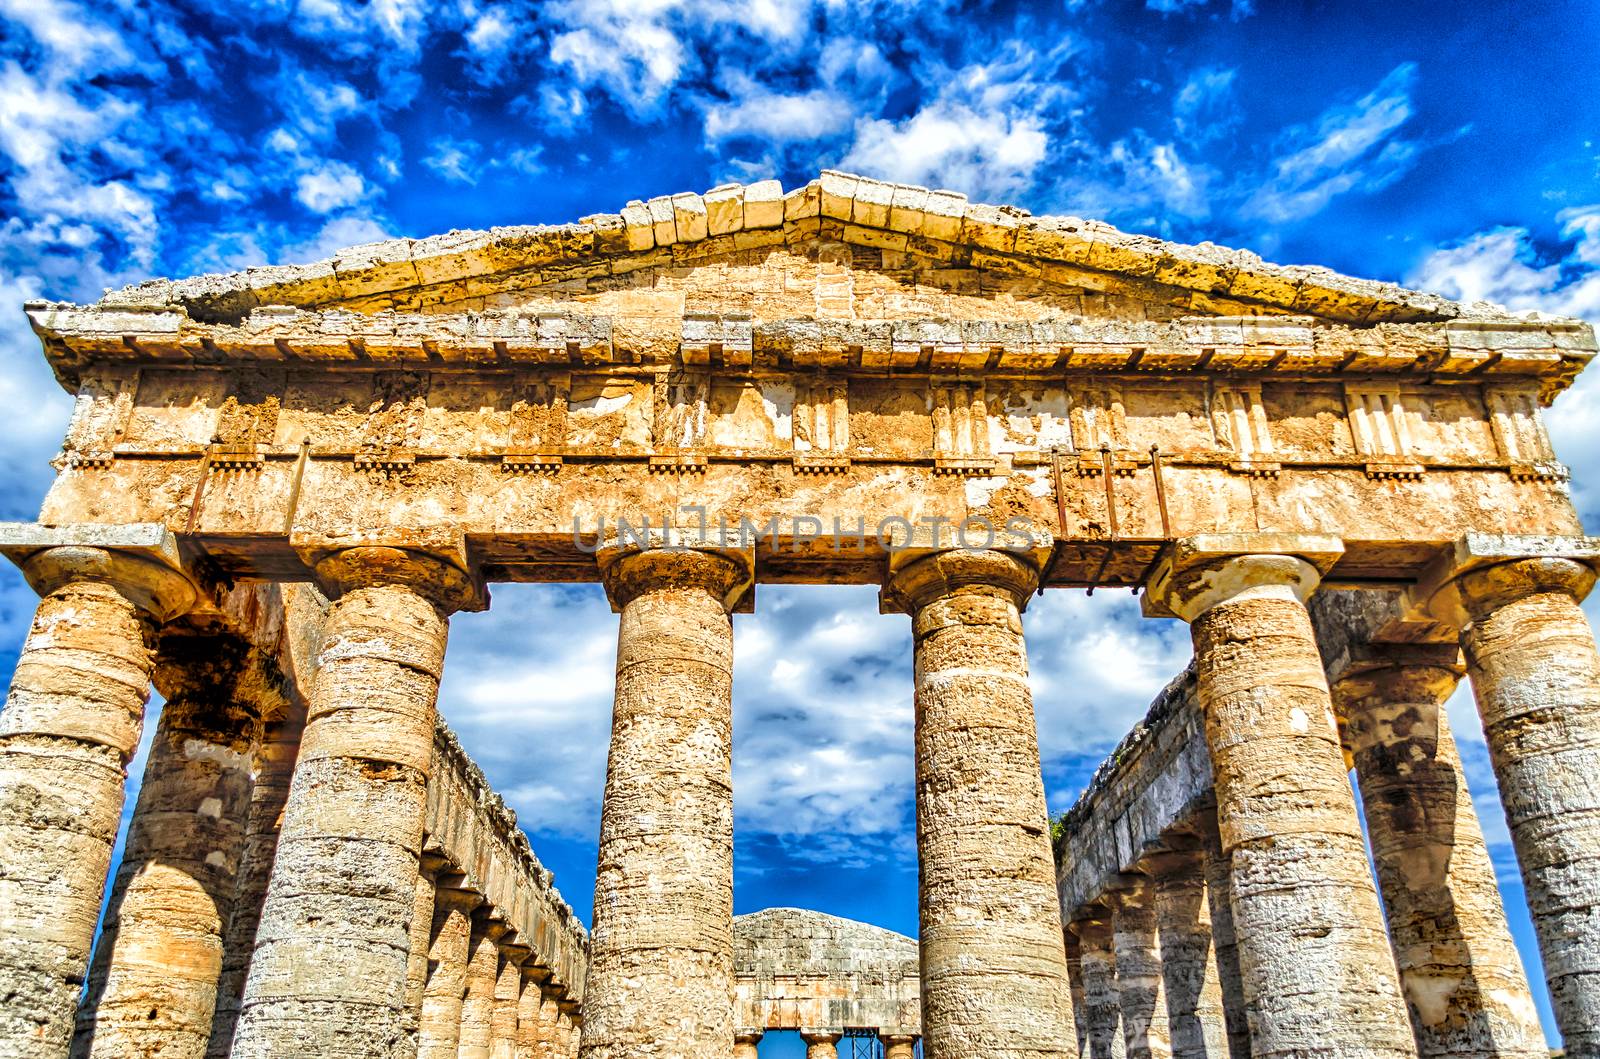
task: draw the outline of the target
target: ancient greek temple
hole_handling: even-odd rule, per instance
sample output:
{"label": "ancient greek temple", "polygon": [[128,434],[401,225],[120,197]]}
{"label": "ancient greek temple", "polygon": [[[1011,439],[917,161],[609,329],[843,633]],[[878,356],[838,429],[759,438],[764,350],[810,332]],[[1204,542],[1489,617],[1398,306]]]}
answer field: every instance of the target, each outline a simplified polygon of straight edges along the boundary
{"label": "ancient greek temple", "polygon": [[[0,721],[0,1057],[719,1059],[751,1055],[762,1033],[797,1029],[814,1059],[869,1041],[892,1059],[1101,1057],[1530,1056],[1547,1054],[1441,702],[1465,678],[1475,695],[1568,1055],[1600,1056],[1600,658],[1580,605],[1600,566],[1540,417],[1597,349],[1584,323],[1524,317],[1211,246],[1177,246],[1081,220],[971,203],[962,196],[827,172],[786,194],[774,181],[654,199],[577,222],[365,244],[314,264],[142,284],[86,305],[30,303],[26,312],[75,408],[38,521],[0,526],[0,545],[41,597]],[[914,661],[918,939],[801,912],[733,918],[732,613],[756,608],[759,584],[878,584],[884,613],[909,617]],[[618,616],[616,684],[591,930],[574,917],[509,811],[443,724],[436,701],[451,615],[488,608],[491,584],[599,582]],[[1037,592],[1136,590],[1147,615],[1189,623],[1194,656],[1051,838],[1021,618]],[[106,878],[151,686],[165,698],[118,871]]]}

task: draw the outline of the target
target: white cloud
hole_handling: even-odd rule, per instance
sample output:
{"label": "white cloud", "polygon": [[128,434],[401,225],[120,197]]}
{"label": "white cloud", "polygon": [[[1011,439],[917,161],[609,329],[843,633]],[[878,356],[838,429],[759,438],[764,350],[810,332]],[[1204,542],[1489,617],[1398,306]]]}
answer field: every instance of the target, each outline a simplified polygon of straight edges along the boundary
{"label": "white cloud", "polygon": [[316,167],[298,176],[295,183],[295,198],[315,213],[327,213],[359,203],[366,193],[367,185],[359,173],[343,162],[326,159]]}
{"label": "white cloud", "polygon": [[1193,71],[1173,98],[1173,119],[1175,132],[1189,143],[1200,144],[1210,142],[1226,134],[1238,122],[1240,115],[1233,92],[1238,69],[1207,66]]}
{"label": "white cloud", "polygon": [[1049,138],[1038,115],[1010,115],[1000,111],[981,111],[961,102],[935,102],[900,122],[867,117],[856,123],[853,143],[840,163],[843,168],[894,181],[957,189],[979,197],[1011,197],[1029,186],[1047,154]]}
{"label": "white cloud", "polygon": [[422,164],[447,181],[470,185],[477,184],[477,159],[481,151],[481,145],[472,140],[446,136],[433,139],[429,144],[429,152],[422,160]]}
{"label": "white cloud", "polygon": [[1413,114],[1411,88],[1416,72],[1415,64],[1407,63],[1393,69],[1374,90],[1352,104],[1330,107],[1313,125],[1296,127],[1287,131],[1268,177],[1243,206],[1242,215],[1280,224],[1314,215],[1339,195],[1353,191],[1370,193],[1388,185],[1412,168],[1421,145],[1394,137]]}
{"label": "white cloud", "polygon": [[[1155,143],[1141,130],[1137,130],[1132,138],[1115,142],[1107,153],[1107,160],[1121,170],[1122,179],[1116,194],[1127,197],[1124,210],[1134,202],[1148,202],[1163,215],[1202,220],[1210,214],[1209,186],[1213,173],[1203,165],[1187,162],[1173,143]],[[1158,216],[1150,218],[1159,227],[1162,219]]]}
{"label": "white cloud", "polygon": [[853,109],[849,100],[829,89],[820,88],[801,93],[787,94],[773,92],[745,77],[736,80],[735,98],[708,106],[705,113],[704,128],[707,140],[712,143],[736,137],[751,136],[770,142],[810,141],[834,134],[850,125]]}

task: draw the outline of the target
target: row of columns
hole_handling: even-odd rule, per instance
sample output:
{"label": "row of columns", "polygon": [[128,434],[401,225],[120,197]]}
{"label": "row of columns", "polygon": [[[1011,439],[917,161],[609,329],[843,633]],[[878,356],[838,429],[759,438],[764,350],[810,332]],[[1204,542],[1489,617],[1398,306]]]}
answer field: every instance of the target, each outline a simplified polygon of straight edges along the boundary
{"label": "row of columns", "polygon": [[[391,1056],[409,1048],[424,802],[448,614],[482,600],[460,559],[412,549],[368,546],[329,551],[314,566],[334,597],[233,1038],[235,1056]],[[1367,863],[1328,688],[1304,605],[1320,566],[1296,550],[1178,544],[1152,587],[1193,629],[1200,700],[1216,782],[1219,855],[1226,867],[1252,1055],[1416,1055],[1406,1003]],[[929,1056],[1061,1057],[1071,1052],[1074,1003],[1058,909],[1020,615],[1039,578],[1029,557],[995,550],[898,555],[882,600],[913,618],[924,1035]],[[653,1054],[722,1057],[732,1044],[731,612],[753,579],[748,557],[715,550],[645,549],[602,555],[601,572],[620,619],[615,720],[606,786],[582,1056],[595,1059]],[[0,1055],[64,1055],[151,668],[153,633],[194,591],[168,567],[102,549],[54,548],[25,564],[43,598],[0,727],[0,985],[16,998],[0,1016]],[[1600,924],[1592,885],[1600,852],[1600,664],[1578,601],[1594,579],[1587,566],[1558,558],[1497,563],[1458,578],[1464,642],[1567,1045],[1574,1054],[1600,1053]],[[1095,1004],[1082,954],[1084,1005]]]}
{"label": "row of columns", "polygon": [[[801,1039],[805,1043],[807,1059],[837,1059],[839,1039],[844,1035],[834,1030],[800,1030]],[[915,1034],[878,1034],[884,1059],[913,1059],[918,1038]],[[741,1029],[736,1032],[733,1053],[734,1059],[757,1059],[759,1042],[765,1035],[765,1030]]]}
{"label": "row of columns", "polygon": [[577,1007],[549,984],[549,972],[532,962],[527,948],[503,943],[509,936],[504,926],[484,914],[481,896],[460,886],[460,880],[446,877],[430,887],[429,899],[418,913],[425,926],[422,931],[423,973],[411,991],[416,996],[415,1051],[416,1059],[575,1059],[582,1023]]}

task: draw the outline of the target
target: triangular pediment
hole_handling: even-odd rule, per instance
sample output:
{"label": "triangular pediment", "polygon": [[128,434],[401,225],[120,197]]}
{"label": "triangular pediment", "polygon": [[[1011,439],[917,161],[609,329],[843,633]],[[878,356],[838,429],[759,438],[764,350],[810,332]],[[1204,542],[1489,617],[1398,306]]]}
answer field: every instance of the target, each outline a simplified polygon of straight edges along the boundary
{"label": "triangular pediment", "polygon": [[[660,197],[565,225],[458,231],[422,239],[395,239],[345,249],[326,261],[139,285],[108,295],[102,306],[172,304],[199,322],[239,323],[254,309],[271,306],[377,312],[466,312],[585,303],[672,304],[682,299],[684,311],[747,311],[758,318],[883,319],[996,317],[1167,320],[1196,316],[1300,315],[1345,325],[1448,320],[1465,314],[1465,308],[1442,298],[1312,267],[1270,265],[1247,251],[1170,243],[1074,217],[1034,217],[1019,208],[972,203],[958,193],[898,185],[826,170],[818,179],[785,193],[775,181]],[[1006,302],[1008,313],[981,310],[983,303]],[[860,292],[847,281],[862,276]]]}

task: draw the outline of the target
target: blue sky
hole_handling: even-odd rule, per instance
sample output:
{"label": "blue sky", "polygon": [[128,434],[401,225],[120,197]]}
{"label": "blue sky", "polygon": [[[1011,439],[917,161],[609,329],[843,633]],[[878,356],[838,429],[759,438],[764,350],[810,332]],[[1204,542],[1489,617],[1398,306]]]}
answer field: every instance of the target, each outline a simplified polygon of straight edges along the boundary
{"label": "blue sky", "polygon": [[[467,0],[259,0],[253,3],[0,0],[0,401],[8,412],[0,458],[0,518],[35,515],[71,403],[51,378],[16,305],[32,296],[93,300],[102,289],[149,277],[315,259],[349,243],[465,227],[570,220],[635,198],[775,175],[791,187],[831,165],[1190,241],[1206,240],[1521,308],[1600,318],[1600,4],[1269,3],[1265,0],[1075,0],[1054,4],[809,0],[569,0],[492,6]],[[737,908],[796,903],[915,932],[909,635],[904,618],[879,617],[870,590],[771,588],[755,615],[736,618]],[[574,906],[587,918],[609,709],[614,620],[595,589],[504,587],[492,612],[456,619],[442,701],[445,714],[514,805]],[[1069,805],[1092,768],[1189,654],[1185,629],[1140,620],[1129,596],[1056,593],[1037,601],[1027,618],[1051,808]],[[1600,527],[1600,384],[1589,378],[1562,399],[1550,420],[1590,530]],[[1457,702],[1457,728],[1510,904],[1524,913],[1471,704]],[[18,576],[0,572],[0,663],[9,671],[34,604]]]}

